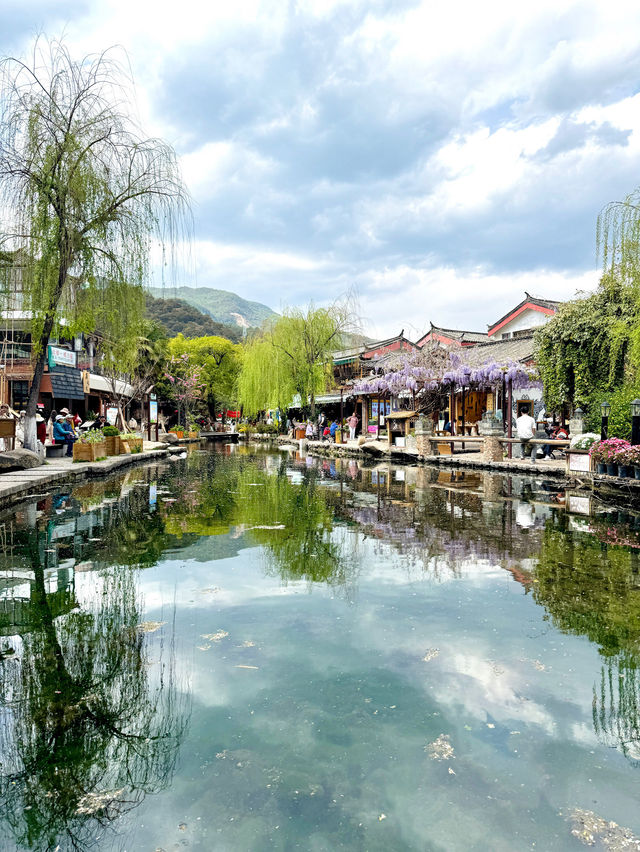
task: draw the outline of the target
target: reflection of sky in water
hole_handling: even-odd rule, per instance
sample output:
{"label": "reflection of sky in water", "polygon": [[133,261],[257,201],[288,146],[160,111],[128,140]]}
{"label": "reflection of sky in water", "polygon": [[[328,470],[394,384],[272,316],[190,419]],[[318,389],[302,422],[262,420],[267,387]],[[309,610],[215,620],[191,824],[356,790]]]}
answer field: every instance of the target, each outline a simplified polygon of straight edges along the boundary
{"label": "reflection of sky in water", "polygon": [[[593,685],[599,678],[603,660],[589,639],[557,631],[531,592],[531,575],[544,524],[556,522],[553,511],[523,499],[521,482],[514,481],[506,500],[484,497],[480,485],[456,502],[442,489],[444,513],[435,524],[437,505],[428,504],[425,516],[407,514],[419,488],[437,497],[436,483],[417,483],[415,469],[383,480],[409,492],[380,495],[381,476],[365,469],[356,484],[352,464],[342,467],[353,480],[333,509],[339,520],[327,535],[348,567],[345,583],[327,584],[281,576],[246,518],[233,518],[227,531],[187,541],[138,575],[145,619],[169,623],[147,640],[158,644],[174,630],[179,681],[191,684],[191,718],[171,787],[148,798],[120,822],[121,838],[105,836],[95,849],[194,849],[512,850],[581,848],[565,817],[575,808],[591,810],[640,834],[638,770],[617,750],[600,744],[592,722]],[[198,480],[160,479],[158,500],[194,486]],[[432,759],[427,747],[444,733],[455,753],[443,761]],[[77,576],[77,597],[89,600],[97,588],[91,571]],[[289,487],[304,488],[308,459],[286,470]],[[334,467],[318,493],[339,496]],[[438,534],[428,539],[435,550],[420,558],[430,517]],[[266,487],[260,478],[247,478],[244,493]],[[281,459],[269,462],[271,477],[277,473]],[[504,534],[495,526],[503,505]],[[263,530],[261,536],[283,536],[282,530]],[[454,526],[446,531],[447,512]]]}

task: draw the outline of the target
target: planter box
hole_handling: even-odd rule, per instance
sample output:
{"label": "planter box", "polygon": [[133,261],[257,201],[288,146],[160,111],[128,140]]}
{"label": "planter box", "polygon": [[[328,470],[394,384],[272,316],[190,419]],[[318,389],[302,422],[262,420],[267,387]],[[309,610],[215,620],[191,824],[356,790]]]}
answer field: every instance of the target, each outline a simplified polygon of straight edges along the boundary
{"label": "planter box", "polygon": [[120,444],[121,444],[119,436],[108,436],[105,438],[106,448],[106,454],[109,456],[116,456],[122,453]]}
{"label": "planter box", "polygon": [[180,439],[184,438],[184,431],[182,430],[178,431],[175,431],[174,433],[178,439]]}
{"label": "planter box", "polygon": [[190,438],[198,438],[199,436],[199,432],[194,430],[190,430],[192,431],[189,431],[188,436]]}
{"label": "planter box", "polygon": [[[124,440],[120,437],[120,453],[123,454],[134,452],[141,452],[143,447],[143,438],[136,438]],[[135,447],[139,447],[139,450],[134,450]]]}
{"label": "planter box", "polygon": [[106,441],[98,443],[83,443],[77,440],[73,446],[73,460],[92,462],[99,458],[107,457],[107,450]]}

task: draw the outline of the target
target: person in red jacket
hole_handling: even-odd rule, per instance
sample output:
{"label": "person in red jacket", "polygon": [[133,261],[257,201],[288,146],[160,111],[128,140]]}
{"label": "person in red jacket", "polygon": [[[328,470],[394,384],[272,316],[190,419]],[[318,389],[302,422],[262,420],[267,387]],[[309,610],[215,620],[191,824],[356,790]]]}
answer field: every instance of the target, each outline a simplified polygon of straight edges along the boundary
{"label": "person in red jacket", "polygon": [[40,413],[36,413],[36,426],[37,440],[44,445],[46,441],[47,435],[47,425],[45,420]]}

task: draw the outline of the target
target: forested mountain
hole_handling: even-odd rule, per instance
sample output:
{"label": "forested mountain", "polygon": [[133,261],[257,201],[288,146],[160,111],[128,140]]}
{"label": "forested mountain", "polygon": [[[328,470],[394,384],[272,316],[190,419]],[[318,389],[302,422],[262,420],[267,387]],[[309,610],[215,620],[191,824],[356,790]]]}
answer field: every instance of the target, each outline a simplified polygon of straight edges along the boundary
{"label": "forested mountain", "polygon": [[243,327],[259,327],[264,320],[276,315],[273,310],[262,303],[245,300],[233,292],[204,287],[188,287],[184,286],[173,288],[151,288],[151,294],[157,298],[166,298],[183,300],[207,314],[216,322]]}
{"label": "forested mountain", "polygon": [[210,316],[182,299],[172,298],[165,299],[155,298],[150,294],[146,294],[146,313],[148,318],[156,321],[161,325],[169,337],[173,337],[180,333],[189,338],[214,335],[222,337],[237,343],[242,339],[243,329],[237,325],[229,325],[214,321]]}

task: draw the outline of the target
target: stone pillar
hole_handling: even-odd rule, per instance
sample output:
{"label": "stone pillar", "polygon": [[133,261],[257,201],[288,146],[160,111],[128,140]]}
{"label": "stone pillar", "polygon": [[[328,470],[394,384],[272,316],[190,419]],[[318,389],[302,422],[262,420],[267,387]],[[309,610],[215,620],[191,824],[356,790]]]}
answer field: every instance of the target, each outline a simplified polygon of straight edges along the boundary
{"label": "stone pillar", "polygon": [[574,413],[573,417],[569,421],[569,430],[571,438],[580,435],[584,433],[584,414],[581,408],[577,408]]}
{"label": "stone pillar", "polygon": [[483,416],[478,426],[478,434],[484,437],[484,443],[482,455],[482,460],[488,462],[497,462],[503,460],[503,448],[500,440],[504,435],[502,420],[496,416],[494,411],[486,411]]}
{"label": "stone pillar", "polygon": [[416,448],[420,456],[428,456],[433,454],[437,454],[437,451],[432,451],[430,438],[433,434],[433,421],[429,418],[419,417],[416,423],[415,430]]}

